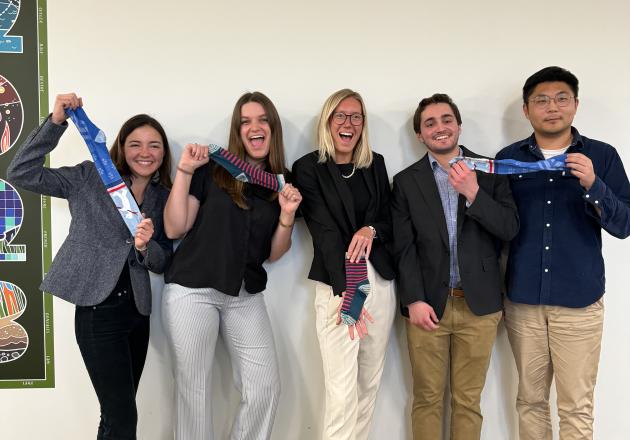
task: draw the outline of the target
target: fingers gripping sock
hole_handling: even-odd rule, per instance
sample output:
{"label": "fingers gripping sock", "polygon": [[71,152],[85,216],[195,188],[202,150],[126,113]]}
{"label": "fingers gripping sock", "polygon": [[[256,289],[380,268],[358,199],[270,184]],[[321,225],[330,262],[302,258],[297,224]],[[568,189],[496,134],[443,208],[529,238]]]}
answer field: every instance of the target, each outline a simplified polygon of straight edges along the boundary
{"label": "fingers gripping sock", "polygon": [[284,175],[280,174],[271,174],[251,165],[237,156],[225,149],[217,145],[211,144],[209,147],[210,158],[229,172],[236,180],[259,185],[277,192],[281,191],[285,183]]}
{"label": "fingers gripping sock", "polygon": [[354,264],[347,259],[345,261],[346,283],[346,292],[343,298],[343,302],[341,308],[341,318],[345,325],[354,325],[359,318],[368,294],[370,293],[370,286],[367,275],[367,263],[364,257]]}
{"label": "fingers gripping sock", "polygon": [[460,161],[464,162],[468,168],[486,173],[495,174],[517,174],[541,171],[563,171],[567,170],[565,163],[567,155],[563,154],[549,159],[533,162],[525,162],[508,159],[496,160],[481,158],[474,158],[458,156],[449,161],[451,166]]}

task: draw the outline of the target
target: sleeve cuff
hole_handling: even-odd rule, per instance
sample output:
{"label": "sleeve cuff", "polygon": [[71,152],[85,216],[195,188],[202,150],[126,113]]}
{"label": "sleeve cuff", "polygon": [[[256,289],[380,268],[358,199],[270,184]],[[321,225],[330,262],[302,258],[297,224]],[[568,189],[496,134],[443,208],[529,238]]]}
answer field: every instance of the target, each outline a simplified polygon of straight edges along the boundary
{"label": "sleeve cuff", "polygon": [[148,269],[149,269],[148,260],[149,262],[149,256],[152,240],[149,240],[149,241],[146,246],[146,250],[144,255],[134,246],[134,250],[136,258],[137,261],[143,266]]}
{"label": "sleeve cuff", "polygon": [[605,195],[606,186],[600,178],[596,176],[595,180],[591,188],[583,194],[583,199],[590,204],[596,207],[600,206]]}

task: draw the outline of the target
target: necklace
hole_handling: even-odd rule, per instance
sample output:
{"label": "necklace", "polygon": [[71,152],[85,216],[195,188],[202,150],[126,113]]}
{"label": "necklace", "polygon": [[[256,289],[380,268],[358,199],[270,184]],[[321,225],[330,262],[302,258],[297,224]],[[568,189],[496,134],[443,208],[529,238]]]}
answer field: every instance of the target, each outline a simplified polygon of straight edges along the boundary
{"label": "necklace", "polygon": [[345,176],[342,172],[341,174],[342,178],[348,179],[352,177],[354,174],[356,170],[356,166],[357,165],[353,164],[352,172],[350,174],[346,175]]}

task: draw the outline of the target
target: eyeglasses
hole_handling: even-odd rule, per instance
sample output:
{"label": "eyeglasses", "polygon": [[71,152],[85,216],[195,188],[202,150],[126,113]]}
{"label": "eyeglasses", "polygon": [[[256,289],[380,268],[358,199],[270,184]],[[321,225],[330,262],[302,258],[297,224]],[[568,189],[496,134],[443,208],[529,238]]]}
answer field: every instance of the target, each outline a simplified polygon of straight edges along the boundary
{"label": "eyeglasses", "polygon": [[566,93],[558,93],[555,97],[551,97],[546,95],[538,95],[528,101],[532,102],[538,108],[544,108],[548,107],[552,100],[554,101],[558,107],[564,107],[568,106],[572,99],[576,98]]}
{"label": "eyeglasses", "polygon": [[348,117],[350,119],[350,123],[355,126],[360,126],[363,122],[364,116],[360,113],[346,114],[341,112],[333,113],[332,119],[337,125],[341,125],[345,123]]}

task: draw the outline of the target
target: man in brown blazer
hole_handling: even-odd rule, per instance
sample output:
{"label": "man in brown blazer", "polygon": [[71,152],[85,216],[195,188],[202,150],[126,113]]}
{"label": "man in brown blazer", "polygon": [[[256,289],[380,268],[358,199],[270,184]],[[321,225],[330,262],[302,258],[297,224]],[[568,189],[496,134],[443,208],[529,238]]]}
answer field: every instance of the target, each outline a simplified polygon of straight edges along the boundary
{"label": "man in brown blazer", "polygon": [[518,232],[518,217],[507,179],[502,176],[471,171],[462,161],[450,167],[449,161],[456,156],[481,157],[458,144],[462,121],[459,110],[447,94],[436,94],[421,100],[413,118],[414,130],[419,141],[429,150],[424,157],[394,177],[392,212],[395,257],[398,265],[398,289],[406,320],[408,346],[414,382],[413,391],[412,423],[414,439],[442,439],[443,398],[450,364],[451,406],[451,440],[480,439],[482,419],[480,408],[480,399],[502,309],[501,282],[498,259],[501,241],[510,241]]}

